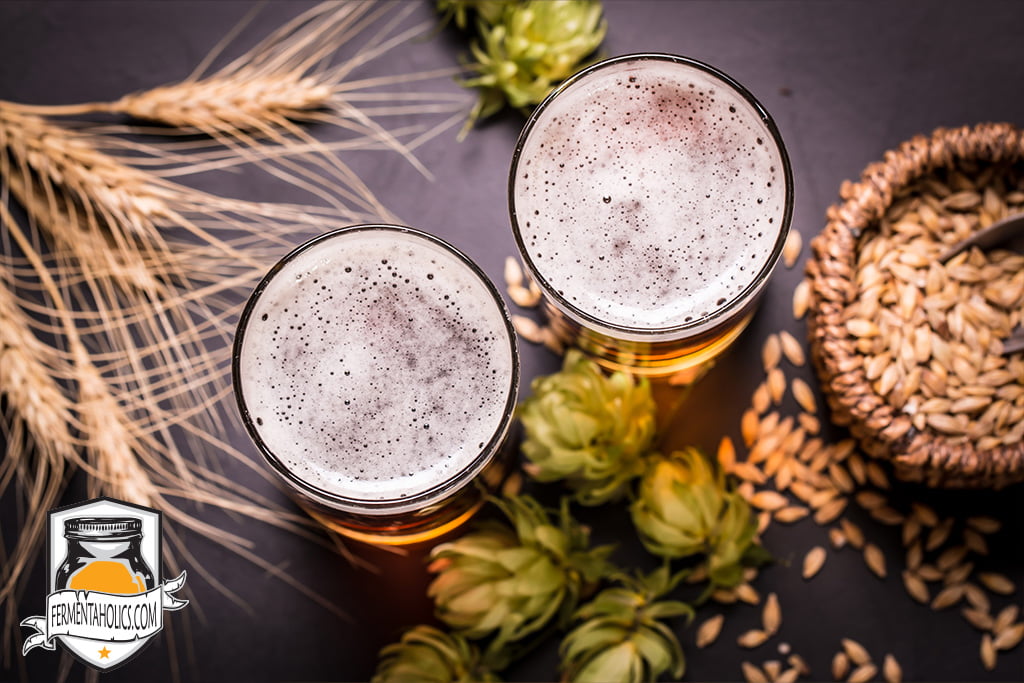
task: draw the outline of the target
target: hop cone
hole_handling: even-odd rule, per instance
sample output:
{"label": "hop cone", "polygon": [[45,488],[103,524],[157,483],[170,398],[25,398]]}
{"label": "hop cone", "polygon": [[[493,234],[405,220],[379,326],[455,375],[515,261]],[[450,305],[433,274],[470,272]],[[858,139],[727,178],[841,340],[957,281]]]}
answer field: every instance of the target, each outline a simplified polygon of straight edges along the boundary
{"label": "hop cone", "polygon": [[667,569],[661,568],[642,580],[623,579],[624,586],[605,589],[579,610],[576,616],[584,622],[568,633],[562,643],[563,681],[624,682],[653,681],[667,671],[677,680],[683,675],[685,663],[683,653],[674,632],[661,620],[682,615],[693,617],[692,607],[677,601],[656,601],[677,582],[669,576]]}
{"label": "hop cone", "polygon": [[481,88],[481,98],[470,117],[470,122],[496,113],[507,103],[513,107],[521,108],[540,103],[555,85],[574,73],[583,59],[597,49],[604,37],[607,27],[599,0],[533,0],[506,5],[500,19],[492,22],[484,20],[478,25],[483,44],[474,41],[471,49],[476,62],[470,66],[479,75],[466,81],[464,86]]}
{"label": "hop cone", "polygon": [[625,492],[630,481],[643,471],[643,457],[651,446],[656,429],[656,409],[647,380],[635,381],[631,375],[619,372],[605,378],[598,366],[577,351],[569,351],[560,372],[535,379],[532,385],[532,395],[520,405],[519,415],[525,430],[522,452],[530,462],[526,470],[542,483],[565,478],[581,504],[594,505],[619,497]]}
{"label": "hop cone", "polygon": [[637,498],[631,506],[632,518],[644,545],[651,553],[668,558],[680,558],[702,553],[708,554],[709,577],[716,585],[731,586],[741,582],[743,564],[763,558],[763,550],[754,545],[756,522],[747,503],[738,493],[728,490],[722,475],[705,456],[695,449],[687,449],[665,457],[652,458],[641,481]]}
{"label": "hop cone", "polygon": [[485,25],[492,25],[500,20],[507,5],[511,4],[516,0],[437,0],[437,9],[442,15],[442,22],[453,20],[456,26],[461,29],[465,29],[469,22],[470,11],[475,11]]}
{"label": "hop cone", "polygon": [[524,496],[497,503],[512,525],[495,522],[452,542],[439,545],[432,552],[429,570],[438,574],[428,588],[428,595],[434,599],[438,617],[462,634],[471,638],[480,638],[492,633],[496,634],[490,649],[499,651],[505,643],[515,641],[544,627],[557,615],[564,619],[575,609],[581,588],[607,571],[604,559],[610,551],[609,547],[588,550],[588,534],[568,516],[567,506],[563,506],[559,527],[555,526],[538,502]]}
{"label": "hop cone", "polygon": [[478,649],[461,636],[447,633],[430,626],[420,625],[407,631],[398,642],[385,646],[380,652],[381,660],[371,683],[457,683],[492,682],[500,680],[482,665]]}

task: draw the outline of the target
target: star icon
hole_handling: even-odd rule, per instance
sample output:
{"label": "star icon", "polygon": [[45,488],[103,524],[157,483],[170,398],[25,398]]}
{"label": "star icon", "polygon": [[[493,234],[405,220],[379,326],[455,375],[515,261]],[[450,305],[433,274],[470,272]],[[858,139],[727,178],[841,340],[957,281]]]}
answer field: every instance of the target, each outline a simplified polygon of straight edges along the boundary
{"label": "star icon", "polygon": [[108,659],[110,654],[110,651],[104,646],[105,647],[98,651],[99,654],[101,659]]}

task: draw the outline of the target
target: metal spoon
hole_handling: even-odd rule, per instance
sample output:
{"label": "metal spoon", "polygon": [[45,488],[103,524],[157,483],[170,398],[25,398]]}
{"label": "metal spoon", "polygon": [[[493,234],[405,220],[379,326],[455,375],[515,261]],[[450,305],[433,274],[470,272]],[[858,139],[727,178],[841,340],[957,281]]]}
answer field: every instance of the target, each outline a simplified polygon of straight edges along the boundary
{"label": "metal spoon", "polygon": [[[940,256],[940,261],[944,263],[970,247],[977,246],[982,249],[989,249],[999,245],[1020,252],[1024,251],[1024,213],[1017,213],[1009,216],[988,226],[974,233],[969,237],[954,245]],[[1007,355],[1024,350],[1024,326],[1018,325],[1003,342],[1003,355]]]}

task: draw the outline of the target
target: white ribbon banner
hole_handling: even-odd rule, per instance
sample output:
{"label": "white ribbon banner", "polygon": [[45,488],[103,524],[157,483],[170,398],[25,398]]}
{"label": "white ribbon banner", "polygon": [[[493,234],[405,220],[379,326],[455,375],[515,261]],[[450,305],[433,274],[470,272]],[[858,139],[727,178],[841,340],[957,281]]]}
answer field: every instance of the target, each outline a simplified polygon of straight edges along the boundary
{"label": "white ribbon banner", "polygon": [[188,600],[181,600],[171,595],[183,586],[187,574],[183,571],[180,576],[144,593],[129,595],[119,595],[93,591],[65,589],[47,595],[46,615],[26,618],[20,624],[38,631],[24,640],[23,655],[36,647],[54,651],[53,638],[60,636],[70,636],[112,642],[124,642],[147,638],[159,632],[163,626],[163,610],[177,611],[188,604]]}

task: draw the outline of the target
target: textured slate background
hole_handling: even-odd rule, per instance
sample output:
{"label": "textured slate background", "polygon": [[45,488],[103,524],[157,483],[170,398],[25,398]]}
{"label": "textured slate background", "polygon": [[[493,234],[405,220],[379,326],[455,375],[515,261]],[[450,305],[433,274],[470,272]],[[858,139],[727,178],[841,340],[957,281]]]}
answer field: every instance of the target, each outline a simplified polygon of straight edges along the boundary
{"label": "textured slate background", "polygon": [[[1013,2],[918,2],[888,3],[792,1],[670,2],[617,0],[605,3],[610,28],[603,48],[608,55],[645,51],[676,52],[711,63],[746,85],[776,118],[793,162],[796,192],[793,227],[809,238],[818,231],[840,183],[908,137],[940,127],[994,120],[1024,124],[1024,64],[1018,46],[1024,5]],[[373,673],[376,651],[407,626],[430,618],[421,549],[402,557],[366,547],[357,551],[378,566],[378,574],[354,568],[323,548],[256,524],[227,520],[207,511],[200,514],[256,540],[255,550],[344,609],[352,618],[340,619],[239,558],[200,538],[189,539],[197,560],[252,607],[247,612],[223,597],[195,572],[189,572],[194,601],[134,663],[103,677],[106,681],[172,680],[177,660],[182,680],[365,680]],[[757,651],[739,651],[735,636],[759,624],[759,610],[741,605],[726,607],[726,627],[717,644],[704,651],[693,647],[693,628],[682,632],[692,680],[737,680],[741,662],[780,658],[775,647],[785,641],[811,664],[814,679],[827,679],[829,662],[844,636],[864,642],[879,663],[885,652],[895,653],[909,681],[1024,680],[1023,650],[1002,655],[995,672],[984,672],[977,658],[979,635],[952,610],[937,614],[907,598],[895,570],[899,533],[854,516],[891,557],[889,579],[878,581],[855,553],[831,554],[822,575],[807,584],[799,578],[799,561],[809,547],[825,542],[825,531],[809,522],[771,529],[765,542],[781,562],[763,572],[756,585],[762,593],[779,592],[785,617],[780,635]],[[183,78],[251,6],[249,2],[7,2],[0,3],[0,98],[33,103],[66,103],[107,99]],[[426,145],[418,155],[437,178],[429,182],[397,157],[374,153],[353,156],[352,164],[385,204],[406,222],[456,243],[499,282],[504,258],[514,252],[505,205],[507,170],[522,118],[510,113],[475,131],[459,144],[452,129]],[[671,431],[671,439],[713,448],[722,433],[736,434],[740,415],[759,379],[759,347],[767,333],[785,328],[802,338],[805,329],[789,314],[790,296],[800,269],[778,271],[752,327],[697,388]],[[1024,509],[1020,488],[996,494],[934,493],[905,485],[893,495],[899,503],[924,498],[943,512],[974,511],[1000,515],[1006,522],[988,565],[1024,583]],[[389,54],[367,72],[380,73],[454,65],[465,48],[459,33],[449,30]],[[619,558],[653,566],[636,543],[621,507],[584,513],[599,540],[621,542]],[[287,202],[300,199],[293,189],[247,175],[210,178],[204,190]],[[57,673],[59,656],[37,651],[24,658],[17,653],[2,662],[0,679],[51,680]],[[557,653],[554,645],[540,649],[505,673],[509,680],[547,680],[556,677]],[[269,2],[246,35],[249,42],[298,12],[299,3]],[[558,360],[543,349],[523,345],[523,391],[534,376],[555,370]],[[42,562],[17,615],[36,614],[43,601]],[[244,483],[283,500],[284,495],[246,473],[229,471]],[[76,479],[64,502],[82,500],[85,488]],[[412,14],[429,20],[431,4],[416,2]],[[244,434],[234,433],[234,444],[257,457]],[[15,514],[9,502],[2,508],[6,530]],[[86,669],[75,663],[69,678],[84,678]],[[458,93],[452,83],[436,85]]]}

